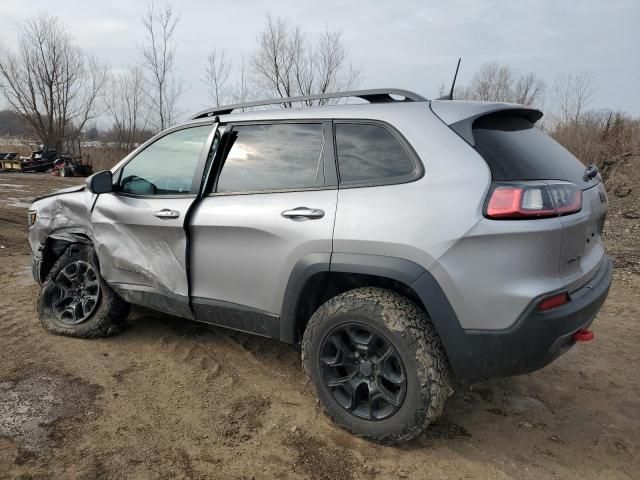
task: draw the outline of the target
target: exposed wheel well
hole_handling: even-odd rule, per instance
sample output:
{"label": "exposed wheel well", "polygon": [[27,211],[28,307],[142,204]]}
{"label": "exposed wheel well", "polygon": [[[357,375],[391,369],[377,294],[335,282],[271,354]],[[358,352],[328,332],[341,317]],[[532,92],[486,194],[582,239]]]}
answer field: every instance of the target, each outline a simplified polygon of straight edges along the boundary
{"label": "exposed wheel well", "polygon": [[296,320],[295,343],[299,343],[310,318],[321,305],[331,298],[346,291],[361,287],[375,287],[384,288],[400,294],[414,302],[421,308],[426,311],[425,306],[416,293],[407,285],[394,279],[373,275],[355,273],[333,272],[322,272],[314,275],[308,280],[300,294],[295,316]]}
{"label": "exposed wheel well", "polygon": [[71,244],[78,243],[90,244],[92,243],[89,237],[81,234],[74,234],[74,238],[64,239],[60,238],[48,237],[42,252],[42,260],[40,265],[39,278],[40,283],[44,282],[50,271],[53,266]]}

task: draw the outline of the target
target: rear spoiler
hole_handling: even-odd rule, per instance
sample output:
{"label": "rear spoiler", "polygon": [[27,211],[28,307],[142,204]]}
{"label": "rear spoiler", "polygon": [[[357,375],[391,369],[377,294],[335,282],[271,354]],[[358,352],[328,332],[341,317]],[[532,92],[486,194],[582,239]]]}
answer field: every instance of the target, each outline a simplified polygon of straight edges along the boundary
{"label": "rear spoiler", "polygon": [[512,115],[526,118],[533,123],[537,122],[544,115],[540,110],[516,104],[483,102],[469,101],[433,100],[430,104],[431,111],[460,136],[472,146],[475,146],[475,141],[473,135],[473,123],[479,118],[491,114],[499,112],[507,112]]}

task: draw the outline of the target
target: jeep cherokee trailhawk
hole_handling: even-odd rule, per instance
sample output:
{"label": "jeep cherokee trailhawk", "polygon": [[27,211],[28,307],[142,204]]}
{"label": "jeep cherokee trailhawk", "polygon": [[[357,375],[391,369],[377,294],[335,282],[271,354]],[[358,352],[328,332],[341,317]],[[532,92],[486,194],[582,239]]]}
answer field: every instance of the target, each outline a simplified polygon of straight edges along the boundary
{"label": "jeep cherokee trailhawk", "polygon": [[[575,343],[593,337],[588,328],[608,294],[613,267],[603,248],[602,231],[608,202],[598,170],[584,165],[534,125],[543,114],[536,109],[510,104],[425,99],[408,91],[388,89],[361,91],[278,100],[282,105],[325,103],[307,108],[265,108],[272,100],[209,109],[149,140],[112,168],[89,177],[85,186],[67,189],[36,200],[29,213],[34,278],[43,285],[37,305],[42,326],[53,333],[87,338],[115,334],[122,328],[132,303],[198,321],[274,338],[301,347],[303,367],[321,406],[335,422],[356,434],[389,444],[413,438],[441,413],[453,378],[473,380],[530,372],[543,367]],[[330,100],[349,97],[357,102],[328,106]]]}

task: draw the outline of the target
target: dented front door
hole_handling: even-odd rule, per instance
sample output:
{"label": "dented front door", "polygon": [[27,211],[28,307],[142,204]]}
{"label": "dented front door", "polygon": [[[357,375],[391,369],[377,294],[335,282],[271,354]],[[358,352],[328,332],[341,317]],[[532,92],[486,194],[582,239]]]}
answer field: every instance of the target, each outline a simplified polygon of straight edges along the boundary
{"label": "dented front door", "polygon": [[208,124],[174,130],[151,143],[118,170],[113,193],[100,194],[91,213],[97,253],[100,263],[102,275],[115,290],[129,301],[180,316],[191,317],[188,300],[187,261],[187,241],[184,226],[188,211],[196,199],[215,126]]}

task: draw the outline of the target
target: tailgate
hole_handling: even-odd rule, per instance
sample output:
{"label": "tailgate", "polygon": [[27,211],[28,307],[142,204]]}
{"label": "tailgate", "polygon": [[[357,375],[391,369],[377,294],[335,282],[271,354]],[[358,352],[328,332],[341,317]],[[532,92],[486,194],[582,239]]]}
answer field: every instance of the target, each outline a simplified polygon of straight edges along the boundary
{"label": "tailgate", "polygon": [[570,292],[579,288],[591,279],[597,272],[605,255],[605,251],[602,236],[603,229],[607,208],[607,197],[602,183],[598,182],[596,186],[583,190],[582,210],[577,213],[560,218],[563,225],[563,234],[559,270],[560,277]]}

